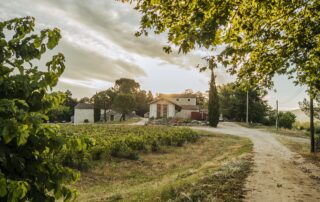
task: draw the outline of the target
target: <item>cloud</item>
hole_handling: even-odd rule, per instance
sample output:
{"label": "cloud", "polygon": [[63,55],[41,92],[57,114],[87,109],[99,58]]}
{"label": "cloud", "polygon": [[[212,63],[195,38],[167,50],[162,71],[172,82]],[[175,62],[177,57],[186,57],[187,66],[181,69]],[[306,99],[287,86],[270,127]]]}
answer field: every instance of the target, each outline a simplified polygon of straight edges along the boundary
{"label": "cloud", "polygon": [[[151,34],[147,37],[135,37],[134,34],[138,29],[140,16],[130,5],[114,1],[97,0],[93,1],[75,0],[66,2],[68,6],[65,6],[65,0],[55,0],[48,3],[65,14],[62,15],[68,16],[68,21],[69,26],[74,25],[80,21],[84,30],[82,34],[86,32],[91,32],[91,37],[79,37],[87,40],[86,44],[93,44],[89,40],[95,39],[99,44],[95,45],[96,50],[100,43],[101,44],[105,46],[113,43],[114,47],[113,50],[121,50],[127,53],[120,53],[116,51],[117,57],[120,55],[128,55],[128,53],[134,57],[143,56],[161,59],[166,63],[175,65],[181,68],[193,68],[201,61],[201,57],[196,54],[183,55],[176,52],[169,54],[165,53],[162,48],[166,43],[166,39],[164,35],[156,36]],[[75,38],[74,34],[68,34],[68,36],[73,36],[69,39]],[[71,29],[75,31],[75,26]],[[80,25],[76,25],[76,27],[80,27]]]}
{"label": "cloud", "polygon": [[144,70],[137,65],[133,63],[128,62],[121,59],[110,58],[88,50],[82,49],[67,42],[64,42],[58,47],[57,51],[62,51],[66,58],[66,69],[62,77],[66,77],[74,79],[97,79],[112,82],[119,78],[124,77],[132,78],[137,77],[142,77],[147,76]]}

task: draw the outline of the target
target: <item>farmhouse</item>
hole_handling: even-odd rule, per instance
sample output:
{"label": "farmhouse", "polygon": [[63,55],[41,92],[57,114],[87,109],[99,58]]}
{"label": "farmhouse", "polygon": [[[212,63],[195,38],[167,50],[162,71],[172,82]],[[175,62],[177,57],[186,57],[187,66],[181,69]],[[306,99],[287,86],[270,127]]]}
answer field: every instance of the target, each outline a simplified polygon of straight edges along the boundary
{"label": "farmhouse", "polygon": [[197,104],[197,99],[196,95],[192,94],[160,94],[155,100],[150,103],[150,107],[149,118],[174,118],[172,117],[181,118],[188,118],[188,119],[192,118],[192,114],[195,113],[199,113],[200,109],[198,105]]}
{"label": "farmhouse", "polygon": [[[94,104],[80,103],[75,106],[74,119],[74,123],[78,124],[79,123],[94,123]],[[111,109],[107,109],[109,110],[106,110],[106,121],[119,121],[121,117],[121,114]],[[104,111],[102,108],[100,111],[100,121],[103,121],[104,119]]]}

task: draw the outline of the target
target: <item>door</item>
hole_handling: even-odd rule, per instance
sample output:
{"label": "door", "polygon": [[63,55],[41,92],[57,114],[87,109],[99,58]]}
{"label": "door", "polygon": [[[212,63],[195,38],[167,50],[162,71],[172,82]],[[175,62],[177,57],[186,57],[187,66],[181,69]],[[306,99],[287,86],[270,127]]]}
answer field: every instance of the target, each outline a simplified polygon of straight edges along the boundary
{"label": "door", "polygon": [[155,118],[160,118],[161,116],[161,104],[157,104],[157,117]]}
{"label": "door", "polygon": [[167,104],[163,104],[162,107],[162,113],[164,118],[167,118],[168,110],[168,105]]}

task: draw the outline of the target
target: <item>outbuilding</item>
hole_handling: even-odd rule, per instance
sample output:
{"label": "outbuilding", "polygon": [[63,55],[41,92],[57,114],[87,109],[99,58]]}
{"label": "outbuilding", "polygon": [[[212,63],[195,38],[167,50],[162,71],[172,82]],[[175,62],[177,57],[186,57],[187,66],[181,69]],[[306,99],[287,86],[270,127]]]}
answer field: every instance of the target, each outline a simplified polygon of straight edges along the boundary
{"label": "outbuilding", "polygon": [[75,124],[84,123],[94,123],[94,105],[92,104],[82,103],[78,103],[75,107],[74,118],[74,122]]}

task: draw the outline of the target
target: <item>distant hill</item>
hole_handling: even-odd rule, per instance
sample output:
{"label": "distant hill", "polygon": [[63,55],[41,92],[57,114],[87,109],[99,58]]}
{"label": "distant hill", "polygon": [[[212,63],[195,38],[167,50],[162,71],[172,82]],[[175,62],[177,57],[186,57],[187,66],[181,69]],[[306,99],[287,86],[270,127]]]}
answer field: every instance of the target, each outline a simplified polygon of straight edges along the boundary
{"label": "distant hill", "polygon": [[295,109],[297,110],[293,110],[289,111],[296,115],[296,121],[303,122],[309,122],[310,120],[309,116],[307,116],[304,112],[299,109]]}

